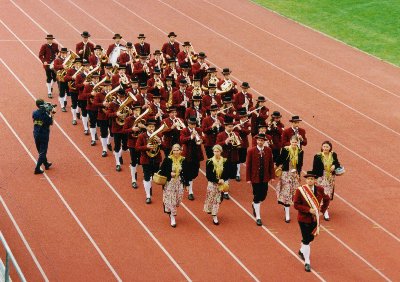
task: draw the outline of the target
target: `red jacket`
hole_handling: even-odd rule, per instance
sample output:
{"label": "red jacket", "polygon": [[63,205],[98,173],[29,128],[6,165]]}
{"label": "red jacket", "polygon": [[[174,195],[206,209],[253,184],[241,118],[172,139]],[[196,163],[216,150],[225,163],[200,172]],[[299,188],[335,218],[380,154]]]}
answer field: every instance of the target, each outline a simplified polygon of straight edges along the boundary
{"label": "red jacket", "polygon": [[283,123],[279,122],[276,127],[274,126],[268,126],[267,131],[266,133],[271,136],[272,140],[272,143],[271,148],[274,149],[281,149],[282,147],[282,135],[284,128],[284,127]]}
{"label": "red jacket", "polygon": [[108,120],[107,113],[106,115],[107,110],[104,106],[103,104],[105,97],[106,96],[104,91],[99,92],[101,93],[97,93],[94,99],[93,105],[97,107],[98,111],[97,120]]}
{"label": "red jacket", "polygon": [[[203,79],[206,75],[206,70],[203,68],[202,70],[200,63],[198,62],[193,63],[191,70],[193,75],[194,76],[198,76],[203,82]],[[210,64],[206,63],[207,66],[210,66],[208,65]]]}
{"label": "red jacket", "polygon": [[83,91],[85,86],[86,76],[83,72],[81,72],[76,76],[75,85],[76,86],[78,93],[78,100],[86,100],[86,97],[83,96]]}
{"label": "red jacket", "polygon": [[168,129],[163,132],[163,148],[166,148],[171,149],[174,144],[180,142],[180,132],[177,128],[171,129],[172,124],[173,126],[173,122],[169,117],[164,119],[163,119],[162,123],[165,123],[168,127]]}
{"label": "red jacket", "polygon": [[[202,105],[206,110],[210,110],[211,105],[214,103],[213,100],[213,99],[208,93],[202,97]],[[221,107],[222,103],[221,98],[220,96],[216,94],[214,98],[215,101],[218,106]]]}
{"label": "red jacket", "polygon": [[[226,131],[221,131],[217,136],[216,145],[221,145],[223,149],[222,156],[228,160],[226,161],[233,163],[237,163],[239,160],[238,148],[233,146],[232,145],[231,143],[225,144],[226,140],[228,137],[228,135]],[[238,134],[234,132],[232,133],[234,134],[239,138]]]}
{"label": "red jacket", "polygon": [[224,121],[222,118],[218,117],[216,118],[220,121],[220,125],[221,124],[219,128],[215,127],[212,127],[212,126],[214,122],[213,118],[210,116],[208,116],[203,119],[202,126],[202,130],[205,136],[204,139],[204,146],[212,146],[216,145],[216,142],[218,133],[224,130],[224,124],[223,126]]}
{"label": "red jacket", "polygon": [[84,97],[87,101],[87,105],[86,109],[89,110],[94,111],[98,109],[96,108],[92,102],[94,101],[94,96],[91,95],[92,90],[93,90],[94,85],[95,84],[91,83],[84,86],[84,90],[82,92],[82,97]]}
{"label": "red jacket", "polygon": [[[245,102],[245,94],[241,91],[234,95],[233,102],[235,108],[238,109],[242,107],[242,106]],[[249,108],[253,107],[253,105],[252,94],[248,93],[246,93],[247,98],[250,100],[248,109]]]}
{"label": "red jacket", "polygon": [[[183,119],[185,115],[186,108],[190,107],[191,94],[189,91],[185,90],[186,91],[182,93],[180,90],[178,90],[173,93],[173,105],[177,108],[178,116]],[[186,98],[187,103],[183,106],[181,104]]]}
{"label": "red jacket", "polygon": [[134,44],[135,49],[137,54],[147,54],[149,55],[151,51],[150,44],[146,42],[144,42],[143,46],[139,43]]}
{"label": "red jacket", "polygon": [[[178,54],[180,51],[180,47],[179,43],[175,42],[172,46],[169,42],[165,43],[164,43],[161,50],[165,57],[167,54],[170,57],[176,58]],[[164,58],[168,59],[167,58],[167,57]]]}
{"label": "red jacket", "polygon": [[[284,130],[282,134],[282,147],[291,145],[290,144],[290,139],[295,133],[292,127],[289,127]],[[306,131],[302,128],[298,128],[298,133],[302,136],[303,140],[301,143],[301,146],[306,146],[307,144]]]}
{"label": "red jacket", "polygon": [[137,100],[136,104],[137,103],[142,107],[144,106],[146,102],[145,98],[146,96],[146,98],[148,102],[149,103],[153,101],[152,96],[152,94],[148,93],[147,92],[144,98],[140,92],[139,93],[135,95],[135,96]]}
{"label": "red jacket", "polygon": [[200,121],[198,125],[199,126],[201,126],[202,122],[202,121],[206,116],[206,110],[202,107],[197,110],[193,107],[189,107],[191,108],[187,108],[185,112],[185,121],[187,121],[189,117],[193,116],[194,117],[195,117]]}
{"label": "red jacket", "polygon": [[160,90],[161,98],[163,100],[166,102],[168,102],[169,96],[173,97],[173,93],[177,90],[180,90],[178,89],[177,89],[171,86],[170,90],[167,89],[167,87],[165,87]]}
{"label": "red jacket", "polygon": [[[177,56],[178,62],[179,65],[183,65],[181,64],[186,63],[190,65],[190,61],[188,58],[186,61],[187,55],[188,54],[184,51],[180,51],[182,52],[179,52]],[[193,55],[193,52],[190,52],[190,55]]]}
{"label": "red jacket", "polygon": [[[140,134],[139,135],[136,144],[136,150],[140,151],[141,152],[140,159],[140,163],[141,165],[146,164],[150,164],[150,162],[151,158],[147,155],[146,151],[150,150],[147,147],[149,136],[147,133],[148,132],[144,132]],[[160,164],[162,159],[161,157],[161,153],[159,153],[153,158],[152,158],[155,162],[156,163]]]}
{"label": "red jacket", "polygon": [[79,57],[88,61],[89,61],[89,57],[93,52],[94,54],[94,47],[95,47],[93,43],[89,42],[87,42],[85,50],[85,52],[81,54],[79,52],[84,49],[84,43],[82,42],[80,42],[76,44],[76,53]]}
{"label": "red jacket", "polygon": [[[112,52],[116,46],[116,44],[114,43],[110,45],[109,46],[106,53],[108,57],[109,57]],[[119,46],[124,46],[123,44],[119,44]]]}
{"label": "red jacket", "polygon": [[114,133],[122,133],[122,126],[117,123],[116,120],[117,116],[117,112],[119,108],[120,105],[119,102],[111,102],[107,111],[107,117],[112,119],[111,132]]}
{"label": "red jacket", "polygon": [[[46,62],[49,64],[54,60],[59,52],[59,48],[57,43],[52,43],[51,47],[47,44],[43,44],[40,49],[39,54],[39,59],[40,59],[42,63]],[[45,69],[49,67],[50,66],[46,66],[42,65]]]}
{"label": "red jacket", "polygon": [[260,157],[260,152],[257,146],[251,148],[247,151],[246,168],[246,181],[251,181],[251,183],[266,183],[275,178],[275,173],[273,160],[272,151],[269,147],[264,146],[263,151],[263,161],[262,165],[263,169],[263,179],[260,179],[260,170],[261,166]]}
{"label": "red jacket", "polygon": [[[191,133],[189,129],[190,128],[184,128],[180,133],[180,142],[183,146],[183,150],[182,154],[188,162],[192,162],[195,161],[199,162],[204,160],[204,157],[201,144],[197,145],[195,139],[191,139]],[[202,132],[200,128],[196,127],[195,129],[201,138],[202,138]]]}
{"label": "red jacket", "polygon": [[62,70],[64,68],[63,65],[64,59],[60,57],[57,57],[54,61],[54,71]]}
{"label": "red jacket", "polygon": [[[298,221],[300,222],[307,223],[311,223],[316,221],[315,216],[310,213],[310,207],[307,202],[298,188],[297,188],[295,192],[293,200],[295,209],[298,210]],[[313,186],[317,189],[316,196],[316,197],[320,205],[323,199],[323,204],[320,208],[320,210],[323,214],[327,209],[330,201],[330,197],[324,193],[324,188],[323,188],[319,186]]]}
{"label": "red jacket", "polygon": [[127,134],[128,138],[127,144],[128,148],[135,148],[138,137],[141,131],[135,132],[133,132],[132,128],[136,119],[133,115],[126,118],[124,124],[122,131],[122,133],[123,133]]}
{"label": "red jacket", "polygon": [[[258,132],[258,126],[260,123],[264,123],[266,124],[269,122],[267,121],[269,114],[269,110],[267,107],[263,106],[261,109],[251,114],[251,124],[252,128],[251,132],[252,136],[256,135]],[[249,111],[255,110],[256,108],[256,106],[249,108]],[[258,117],[257,115],[258,113]]]}

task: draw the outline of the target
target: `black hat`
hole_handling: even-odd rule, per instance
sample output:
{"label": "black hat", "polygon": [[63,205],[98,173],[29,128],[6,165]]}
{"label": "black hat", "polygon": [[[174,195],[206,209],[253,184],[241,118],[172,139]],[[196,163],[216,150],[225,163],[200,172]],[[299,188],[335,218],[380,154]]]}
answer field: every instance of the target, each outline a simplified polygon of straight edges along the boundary
{"label": "black hat", "polygon": [[186,79],[182,79],[178,82],[182,85],[186,85],[187,83]]}
{"label": "black hat", "polygon": [[199,52],[198,57],[201,58],[206,58],[207,57],[205,53],[203,52]]}
{"label": "black hat", "polygon": [[43,99],[37,99],[36,101],[36,105],[38,108],[45,103]]}
{"label": "black hat", "polygon": [[94,49],[95,50],[102,50],[102,49],[101,45],[96,45]]}
{"label": "black hat", "polygon": [[227,125],[232,125],[233,123],[233,118],[230,116],[225,115],[224,118],[224,124]]}
{"label": "black hat", "polygon": [[131,83],[139,83],[139,78],[136,76],[135,76],[131,79]]}
{"label": "black hat", "polygon": [[154,74],[161,74],[161,70],[157,67],[155,67],[154,70]]}
{"label": "black hat", "polygon": [[217,111],[219,108],[217,104],[214,104],[210,106],[210,111]]}
{"label": "black hat", "polygon": [[120,38],[118,39],[122,39],[122,36],[120,34],[116,33],[113,37],[113,39]]}
{"label": "black hat", "polygon": [[132,48],[133,46],[132,42],[127,42],[126,47],[128,48]]}
{"label": "black hat", "polygon": [[249,88],[250,87],[248,82],[242,82],[241,87],[244,88]]}
{"label": "black hat", "polygon": [[264,122],[260,122],[262,123],[259,123],[257,127],[260,128],[264,127],[267,128],[268,127],[266,123]]}
{"label": "black hat", "polygon": [[117,92],[118,95],[125,96],[126,94],[125,90],[123,89],[119,89]]}
{"label": "black hat", "polygon": [[48,34],[45,38],[46,39],[55,39],[55,38],[52,34]]}
{"label": "black hat", "polygon": [[170,32],[168,35],[168,37],[177,37],[177,36],[174,32]]}
{"label": "black hat", "polygon": [[207,72],[210,73],[216,72],[216,68],[215,67],[211,67],[207,69]]}
{"label": "black hat", "polygon": [[74,63],[82,63],[82,59],[80,58],[75,58]]}
{"label": "black hat", "polygon": [[193,79],[193,81],[201,81],[201,78],[197,76],[196,75]]}
{"label": "black hat", "polygon": [[171,106],[167,108],[167,112],[170,112],[175,111],[178,109],[174,106]]}
{"label": "black hat", "polygon": [[191,46],[191,43],[189,41],[185,41],[182,45],[183,46]]}
{"label": "black hat", "polygon": [[90,65],[88,61],[85,59],[82,60],[82,65],[85,66],[86,66]]}
{"label": "black hat", "polygon": [[181,69],[189,69],[190,67],[189,63],[185,63],[187,62],[181,64]]}
{"label": "black hat", "polygon": [[265,102],[266,100],[264,96],[258,96],[256,101],[259,102]]}
{"label": "black hat", "polygon": [[144,34],[139,34],[137,38],[139,39],[144,38],[146,38]]}
{"label": "black hat", "polygon": [[227,103],[232,103],[232,100],[230,96],[226,95],[222,97],[222,101],[224,104]]}
{"label": "black hat", "polygon": [[146,122],[146,126],[151,125],[156,125],[156,120],[152,119],[148,119]]}
{"label": "black hat", "polygon": [[152,96],[154,98],[152,99],[157,98],[161,98],[161,95],[159,91],[155,91],[157,92],[154,92]]}
{"label": "black hat", "polygon": [[188,124],[197,124],[197,120],[195,116],[190,116],[188,119]]}
{"label": "black hat", "polygon": [[166,61],[169,63],[176,63],[176,58],[170,58]]}
{"label": "black hat", "polygon": [[209,83],[208,85],[208,89],[213,88],[213,89],[217,88],[217,85],[213,83]]}
{"label": "black hat", "polygon": [[289,120],[290,122],[303,121],[298,117],[300,116],[291,116],[293,117]]}
{"label": "black hat", "polygon": [[88,31],[83,31],[81,35],[82,37],[86,38],[91,36]]}
{"label": "black hat", "polygon": [[106,63],[105,66],[107,68],[111,68],[114,66],[110,63]]}
{"label": "black hat", "polygon": [[307,171],[307,173],[302,177],[306,178],[310,177],[317,178],[317,177],[314,172],[315,171]]}
{"label": "black hat", "polygon": [[264,133],[260,133],[255,136],[256,139],[260,139],[267,140],[267,138],[265,134]]}
{"label": "black hat", "polygon": [[141,53],[138,55],[142,58],[147,58],[149,54],[147,53]]}
{"label": "black hat", "polygon": [[222,73],[223,74],[230,74],[231,72],[229,68],[223,68]]}
{"label": "black hat", "polygon": [[196,101],[201,101],[202,100],[202,96],[200,95],[193,95],[191,99],[191,100]]}
{"label": "black hat", "polygon": [[244,117],[248,115],[247,112],[246,108],[240,108],[237,112],[240,117]]}
{"label": "black hat", "polygon": [[155,50],[153,54],[154,55],[160,55],[161,53],[161,51],[159,50]]}
{"label": "black hat", "polygon": [[148,87],[146,83],[145,82],[141,82],[143,83],[140,83],[140,89],[147,89]]}
{"label": "black hat", "polygon": [[172,76],[166,76],[165,80],[168,81],[174,81],[174,77]]}
{"label": "black hat", "polygon": [[68,49],[66,47],[62,47],[60,51],[61,52],[68,52]]}
{"label": "black hat", "polygon": [[271,116],[274,117],[282,117],[282,116],[279,111],[274,111]]}

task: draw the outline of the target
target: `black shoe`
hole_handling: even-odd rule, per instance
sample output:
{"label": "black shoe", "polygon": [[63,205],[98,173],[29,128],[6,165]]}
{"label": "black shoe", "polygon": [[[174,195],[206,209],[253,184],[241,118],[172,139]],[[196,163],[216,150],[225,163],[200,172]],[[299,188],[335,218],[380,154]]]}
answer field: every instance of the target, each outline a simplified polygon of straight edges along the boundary
{"label": "black shoe", "polygon": [[193,201],[195,199],[193,194],[189,194],[188,197],[189,200]]}
{"label": "black shoe", "polygon": [[146,198],[146,204],[150,204],[152,202],[151,199],[152,198]]}
{"label": "black shoe", "polygon": [[84,135],[89,135],[89,130],[84,130]]}
{"label": "black shoe", "polygon": [[121,171],[121,166],[120,165],[116,165],[116,171],[119,172]]}
{"label": "black shoe", "polygon": [[111,144],[107,144],[107,147],[109,151],[112,151],[112,145]]}
{"label": "black shoe", "polygon": [[44,164],[46,170],[49,170],[52,165],[52,163],[50,162],[48,162]]}
{"label": "black shoe", "polygon": [[236,181],[238,182],[242,181],[241,180],[240,176],[236,176]]}
{"label": "black shoe", "polygon": [[107,155],[107,152],[105,151],[103,151],[101,156],[104,157],[108,156]]}
{"label": "black shoe", "polygon": [[288,223],[292,222],[291,221],[290,219],[286,219],[285,217],[285,222]]}
{"label": "black shoe", "polygon": [[176,228],[176,222],[175,224],[171,224],[172,229],[173,228]]}
{"label": "black shoe", "polygon": [[39,170],[35,169],[34,174],[42,174],[45,172],[43,170],[39,168]]}
{"label": "black shoe", "polygon": [[61,110],[63,112],[67,112],[66,108],[64,107],[62,107]]}
{"label": "black shoe", "polygon": [[256,223],[258,226],[262,226],[262,222],[261,219],[257,219],[256,222]]}
{"label": "black shoe", "polygon": [[300,257],[304,262],[305,259],[303,253],[299,250],[298,253]]}
{"label": "black shoe", "polygon": [[214,221],[214,218],[212,221],[214,225],[219,225],[219,221]]}
{"label": "black shoe", "polygon": [[76,112],[77,119],[80,119],[81,117],[81,115],[79,111],[77,114]]}
{"label": "black shoe", "polygon": [[76,120],[72,120],[72,125],[77,125],[77,121]]}
{"label": "black shoe", "polygon": [[96,141],[94,140],[91,141],[91,146],[95,146],[96,145]]}
{"label": "black shoe", "polygon": [[48,93],[48,98],[52,98],[51,99],[53,98],[52,93]]}
{"label": "black shoe", "polygon": [[123,163],[123,158],[121,156],[119,159],[121,166]]}
{"label": "black shoe", "polygon": [[95,140],[99,140],[97,133],[95,135]]}
{"label": "black shoe", "polygon": [[135,189],[139,188],[138,187],[137,182],[132,182],[132,187]]}
{"label": "black shoe", "polygon": [[231,199],[230,198],[229,194],[223,194],[223,198],[227,200]]}
{"label": "black shoe", "polygon": [[256,212],[255,211],[253,203],[252,206],[253,216],[256,217]]}
{"label": "black shoe", "polygon": [[305,271],[307,272],[311,272],[311,269],[310,264],[305,264]]}

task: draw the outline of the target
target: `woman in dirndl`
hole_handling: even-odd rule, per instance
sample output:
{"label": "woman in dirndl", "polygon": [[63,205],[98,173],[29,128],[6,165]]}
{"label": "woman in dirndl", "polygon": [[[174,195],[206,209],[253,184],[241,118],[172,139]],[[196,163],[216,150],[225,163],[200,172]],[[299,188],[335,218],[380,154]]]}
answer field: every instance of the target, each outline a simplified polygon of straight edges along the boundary
{"label": "woman in dirndl", "polygon": [[[325,194],[329,196],[331,200],[333,200],[335,185],[335,169],[339,168],[340,164],[336,153],[332,151],[332,145],[330,141],[324,141],[321,146],[321,152],[314,156],[313,165],[313,171],[317,177],[316,184],[324,188]],[[324,214],[324,220],[329,221],[330,219],[329,214],[327,209]]]}
{"label": "woman in dirndl", "polygon": [[300,184],[300,176],[303,164],[303,151],[299,148],[298,144],[299,140],[297,136],[293,135],[290,140],[290,145],[285,147],[281,149],[280,155],[276,163],[277,167],[282,170],[282,173],[276,188],[278,203],[284,206],[285,216],[285,222],[288,223],[290,222],[290,207],[293,203],[293,197],[295,192],[297,188]]}
{"label": "woman in dirndl", "polygon": [[184,186],[187,186],[185,175],[187,170],[185,158],[181,155],[182,149],[179,144],[173,144],[171,152],[169,156],[165,158],[161,166],[160,174],[167,177],[167,181],[163,188],[163,196],[164,212],[170,215],[171,225],[174,229],[176,226],[176,222],[175,218],[177,214],[177,208],[182,201],[184,190]]}
{"label": "woman in dirndl", "polygon": [[204,211],[212,215],[213,225],[219,225],[217,215],[222,198],[222,193],[226,191],[226,193],[229,186],[226,181],[229,179],[229,175],[226,169],[226,159],[221,156],[223,150],[220,145],[215,145],[213,148],[213,157],[207,160],[206,165],[206,177],[208,181],[207,189],[206,198],[204,206]]}

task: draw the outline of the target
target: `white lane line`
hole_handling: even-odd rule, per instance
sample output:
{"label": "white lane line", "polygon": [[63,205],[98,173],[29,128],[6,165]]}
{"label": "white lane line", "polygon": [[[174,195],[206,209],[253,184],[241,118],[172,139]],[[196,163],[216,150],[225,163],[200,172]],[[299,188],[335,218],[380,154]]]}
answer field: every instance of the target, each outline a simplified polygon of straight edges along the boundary
{"label": "white lane line", "polygon": [[[114,194],[127,209],[129,212],[138,222],[147,233],[160,248],[173,264],[180,272],[184,276],[187,281],[192,281],[186,273],[175,260],[160,242],[149,229],[129,206],[125,201],[115,189],[102,174],[98,169],[88,158],[81,150],[76,144],[66,133],[60,125],[55,121],[54,123],[57,127],[62,133],[89,164],[96,172]],[[33,100],[37,100],[25,85],[8,66],[1,58],[0,61],[9,71],[20,84],[32,98]],[[51,180],[45,174],[46,179]],[[100,250],[95,244],[96,249]],[[76,220],[80,220],[77,217]],[[119,276],[117,279],[120,280]],[[57,193],[61,196],[62,198],[61,194]],[[65,202],[66,206],[68,204]],[[70,212],[74,213],[72,210]],[[86,229],[83,230],[87,232]],[[89,233],[86,234],[90,236]],[[117,275],[114,270],[115,275]]]}
{"label": "white lane line", "polygon": [[[241,17],[236,14],[229,11],[218,5],[207,0],[203,0],[203,1],[236,18],[254,27],[259,30],[272,36],[281,41],[286,43],[291,46],[304,52],[311,56],[312,56],[336,68],[341,70],[346,73],[359,79],[385,92],[394,96],[395,97],[400,98],[400,96],[362,77],[350,71],[343,68],[338,65],[311,52],[306,50],[299,46],[261,27]],[[264,7],[263,8],[276,14],[276,12]],[[281,17],[283,16],[277,14]],[[327,35],[323,34],[325,36]]]}
{"label": "white lane line", "polygon": [[[26,239],[12,214],[1,195],[0,196],[0,201],[6,211],[8,215],[19,235],[24,244],[32,258],[35,264],[39,270],[42,276],[45,281],[49,281],[49,280],[42,267],[34,253]],[[2,113],[0,111],[0,115],[3,117]]]}
{"label": "white lane line", "polygon": [[[115,270],[103,253],[95,241],[90,234],[83,225],[75,213],[64,198],[52,181],[45,172],[43,175],[49,183],[53,190],[55,192],[77,223],[87,237],[102,259],[108,267],[118,281],[123,281],[116,272]],[[0,116],[21,145],[32,160],[36,165],[36,160],[18,135],[3,114],[0,111]],[[5,67],[11,72],[11,71],[0,57],[0,60]]]}
{"label": "white lane line", "polygon": [[335,101],[345,107],[355,112],[379,126],[386,129],[391,132],[399,136],[400,136],[400,133],[379,121],[378,121],[347,104],[338,99],[319,88],[311,84],[297,76],[273,63],[267,60],[263,57],[251,51],[245,47],[236,42],[206,25],[188,15],[174,7],[160,0],[157,1],[161,3],[180,14],[198,24],[208,30],[218,35],[224,39],[245,51],[256,57],[260,60],[273,67],[277,69],[296,80],[306,85],[325,96]]}

